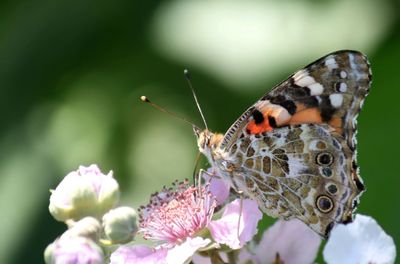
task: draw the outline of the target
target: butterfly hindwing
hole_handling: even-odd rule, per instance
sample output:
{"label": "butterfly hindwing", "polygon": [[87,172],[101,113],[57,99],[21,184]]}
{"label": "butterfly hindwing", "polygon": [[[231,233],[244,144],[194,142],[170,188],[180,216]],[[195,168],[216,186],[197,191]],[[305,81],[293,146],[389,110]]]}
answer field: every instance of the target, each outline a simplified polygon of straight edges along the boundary
{"label": "butterfly hindwing", "polygon": [[242,190],[257,201],[263,211],[271,216],[287,219],[296,217],[300,219],[322,236],[327,237],[331,228],[336,223],[345,223],[351,221],[354,208],[361,191],[351,179],[352,167],[352,157],[353,153],[342,136],[327,125],[321,124],[304,124],[302,125],[294,125],[278,128],[271,132],[264,132],[260,134],[247,136],[242,138],[232,145],[228,162],[236,166],[232,178],[238,189]]}

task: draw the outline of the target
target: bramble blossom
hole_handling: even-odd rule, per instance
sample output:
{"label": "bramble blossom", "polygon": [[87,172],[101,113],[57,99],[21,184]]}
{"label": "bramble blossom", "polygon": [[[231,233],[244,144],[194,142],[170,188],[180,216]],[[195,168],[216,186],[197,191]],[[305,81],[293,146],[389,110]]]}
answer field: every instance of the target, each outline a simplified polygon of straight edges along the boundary
{"label": "bramble blossom", "polygon": [[[218,248],[220,243],[228,245],[234,250],[248,242],[257,232],[257,224],[263,215],[258,209],[256,202],[247,199],[242,201],[245,206],[240,207],[238,199],[227,205],[221,218],[217,220],[211,220],[217,203],[216,198],[210,191],[210,183],[200,187],[195,187],[185,182],[175,183],[175,188],[165,188],[160,192],[152,195],[150,202],[147,206],[141,208],[140,233],[143,233],[143,237],[161,243],[160,245],[153,248],[135,245],[131,246],[122,246],[111,255],[111,263],[124,263],[123,261],[134,259],[138,261],[162,261],[159,263],[186,263],[196,251],[201,250],[207,247]],[[208,229],[211,234],[211,238],[201,236]],[[242,213],[241,220],[239,222],[239,214]]]}
{"label": "bramble blossom", "polygon": [[[294,219],[287,221],[279,220],[264,232],[259,243],[250,243],[249,246],[241,248],[236,257],[235,263],[242,264],[255,264],[274,263],[297,264],[306,264],[313,263],[316,257],[321,240],[319,236],[302,222],[296,219]],[[194,264],[211,264],[210,259],[197,255],[194,258]],[[228,261],[226,254],[221,254],[221,256],[224,261]]]}
{"label": "bramble blossom", "polygon": [[[95,164],[88,167],[81,166],[77,171],[69,173],[51,194],[49,209],[54,218],[67,224],[68,229],[45,249],[45,263],[110,263],[114,264],[137,263],[178,264],[192,261],[196,264],[205,264],[226,262],[242,264],[285,263],[305,264],[314,262],[322,239],[304,223],[296,219],[287,221],[279,220],[265,231],[259,240],[253,238],[258,232],[257,226],[262,216],[256,201],[249,199],[235,199],[231,202],[230,186],[211,169],[205,174],[206,185],[193,186],[186,180],[182,182],[175,182],[171,188],[164,188],[159,192],[152,195],[147,206],[141,207],[138,226],[136,210],[125,206],[115,208],[119,195],[119,186],[110,173],[105,176]],[[346,225],[338,224],[334,227],[323,251],[324,260],[329,264],[344,263],[390,264],[395,262],[396,248],[393,239],[387,235],[374,219],[368,216],[357,215],[354,222]],[[153,242],[153,246],[130,243],[138,234]]]}

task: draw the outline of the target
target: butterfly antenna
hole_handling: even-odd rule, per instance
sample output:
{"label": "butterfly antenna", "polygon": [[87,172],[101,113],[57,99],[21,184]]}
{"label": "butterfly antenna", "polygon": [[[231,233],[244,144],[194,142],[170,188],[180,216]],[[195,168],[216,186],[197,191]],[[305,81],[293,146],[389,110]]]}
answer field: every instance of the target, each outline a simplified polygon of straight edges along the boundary
{"label": "butterfly antenna", "polygon": [[197,126],[195,124],[183,117],[181,117],[174,113],[156,104],[151,101],[145,96],[141,96],[140,99],[141,101],[149,104],[153,107],[175,118],[176,119],[183,121],[188,124],[189,124],[194,127],[197,128]]}
{"label": "butterfly antenna", "polygon": [[201,116],[206,129],[208,130],[208,127],[206,121],[199,103],[197,98],[196,93],[192,85],[190,75],[188,69],[185,69],[184,72],[185,79],[186,79],[191,90],[197,107]]}

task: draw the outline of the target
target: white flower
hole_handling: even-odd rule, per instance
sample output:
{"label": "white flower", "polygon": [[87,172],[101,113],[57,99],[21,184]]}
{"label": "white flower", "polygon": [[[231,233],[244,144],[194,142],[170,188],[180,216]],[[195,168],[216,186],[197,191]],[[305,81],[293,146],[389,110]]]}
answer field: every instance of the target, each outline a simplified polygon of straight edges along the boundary
{"label": "white flower", "polygon": [[396,252],[396,248],[393,239],[388,235],[384,231],[372,217],[357,214],[354,222],[346,225],[337,225],[332,231],[329,239],[324,249],[323,254],[325,261],[330,264],[340,263],[341,264],[351,264],[355,263],[366,264],[389,264],[395,262]]}

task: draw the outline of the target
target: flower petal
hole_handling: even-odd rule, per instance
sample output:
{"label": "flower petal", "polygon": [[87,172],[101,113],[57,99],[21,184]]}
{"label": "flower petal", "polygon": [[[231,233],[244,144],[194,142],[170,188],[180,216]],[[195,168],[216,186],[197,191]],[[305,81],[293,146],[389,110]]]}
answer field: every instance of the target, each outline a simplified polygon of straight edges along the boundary
{"label": "flower petal", "polygon": [[393,239],[388,235],[384,231],[373,218],[358,214],[353,222],[346,225],[341,224],[336,226],[332,231],[329,239],[324,249],[323,254],[325,261],[330,264],[339,263],[345,264],[348,263],[395,263],[396,249]]}
{"label": "flower petal", "polygon": [[189,238],[183,243],[174,247],[168,251],[167,258],[167,263],[170,264],[182,264],[189,260],[198,249],[205,247],[211,243],[211,239],[204,239],[200,237],[197,237],[193,238]]}
{"label": "flower petal", "polygon": [[210,258],[207,256],[202,256],[198,254],[195,254],[192,259],[192,262],[195,264],[212,264]]}
{"label": "flower petal", "polygon": [[280,258],[285,264],[289,264],[293,263],[298,264],[307,263],[307,264],[311,263],[315,260],[321,240],[319,236],[302,222],[296,218],[289,221],[279,220],[271,227],[265,231],[259,245],[255,250],[256,255],[260,262],[261,263],[273,263],[276,259],[277,253],[279,253]]}
{"label": "flower petal", "polygon": [[167,263],[166,259],[168,250],[164,248],[153,248],[143,245],[130,245],[126,246],[121,246],[115,251],[111,255],[110,260],[110,264],[117,264],[134,263],[153,264],[151,263],[158,264],[165,264]]}
{"label": "flower petal", "polygon": [[[216,198],[217,202],[217,205],[221,205],[225,203],[225,202],[229,196],[230,190],[230,183],[225,180],[217,175],[215,170],[213,168],[209,168],[207,171],[210,175],[209,175],[205,173],[203,174],[203,178],[208,182],[210,183],[210,187],[209,189],[212,195]],[[215,175],[216,176],[209,176],[211,175]]]}
{"label": "flower petal", "polygon": [[[231,249],[240,249],[246,242],[250,241],[257,232],[257,227],[258,221],[262,218],[262,214],[259,209],[256,201],[249,199],[242,200],[242,206],[239,204],[241,203],[240,199],[237,199],[226,206],[225,210],[221,219],[210,222],[209,226],[208,226],[212,236],[216,242],[228,245]],[[240,221],[240,227],[238,227],[240,213],[242,214]]]}

